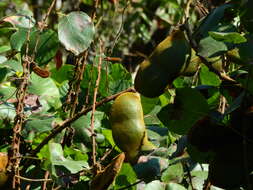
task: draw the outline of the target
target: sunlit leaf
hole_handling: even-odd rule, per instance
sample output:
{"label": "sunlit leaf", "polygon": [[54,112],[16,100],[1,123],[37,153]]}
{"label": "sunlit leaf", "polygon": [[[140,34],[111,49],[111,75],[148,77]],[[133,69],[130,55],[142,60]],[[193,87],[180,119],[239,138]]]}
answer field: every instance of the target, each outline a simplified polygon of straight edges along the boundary
{"label": "sunlit leaf", "polygon": [[93,40],[94,35],[95,31],[94,26],[91,19],[86,13],[82,12],[71,12],[71,13],[61,18],[59,22],[58,29],[58,33],[60,42],[64,45],[66,49],[70,51],[76,55],[78,55],[86,50],[90,45]]}
{"label": "sunlit leaf", "polygon": [[236,44],[245,42],[248,40],[245,37],[240,34],[236,32],[226,32],[228,33],[222,32],[209,32],[209,35],[216,40],[219,41],[227,42]]}

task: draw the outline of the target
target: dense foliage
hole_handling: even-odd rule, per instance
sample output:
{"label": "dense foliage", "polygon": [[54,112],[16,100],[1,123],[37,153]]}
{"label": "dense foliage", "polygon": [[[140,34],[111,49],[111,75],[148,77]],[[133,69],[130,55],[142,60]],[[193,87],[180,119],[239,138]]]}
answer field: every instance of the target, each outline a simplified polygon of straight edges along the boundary
{"label": "dense foliage", "polygon": [[37,189],[110,190],[184,190],[253,189],[253,156],[252,152],[253,144],[253,101],[253,75],[252,71],[253,55],[253,0],[210,0],[206,1],[196,0],[111,0],[105,1],[93,0],[11,0],[0,0],[0,7],[0,189]]}

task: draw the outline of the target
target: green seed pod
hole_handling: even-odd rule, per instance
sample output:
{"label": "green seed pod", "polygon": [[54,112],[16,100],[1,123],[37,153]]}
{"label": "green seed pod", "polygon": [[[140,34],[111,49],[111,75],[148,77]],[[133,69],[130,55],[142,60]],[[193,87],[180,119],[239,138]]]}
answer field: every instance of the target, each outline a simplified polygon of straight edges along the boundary
{"label": "green seed pod", "polygon": [[113,137],[116,144],[122,151],[126,153],[126,160],[131,162],[135,162],[140,151],[147,151],[152,150],[156,147],[148,140],[148,138],[143,116],[143,112],[139,95],[136,93],[129,92],[122,94],[116,98],[114,103],[112,106],[109,118],[111,124]]}

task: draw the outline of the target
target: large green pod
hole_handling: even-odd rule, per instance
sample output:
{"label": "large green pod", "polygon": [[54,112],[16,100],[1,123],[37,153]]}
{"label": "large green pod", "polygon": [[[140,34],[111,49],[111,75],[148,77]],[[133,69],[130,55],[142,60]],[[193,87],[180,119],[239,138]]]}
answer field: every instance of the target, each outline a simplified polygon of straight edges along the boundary
{"label": "large green pod", "polygon": [[159,44],[148,58],[141,63],[135,79],[135,89],[143,95],[147,97],[157,97],[163,93],[167,85],[173,81],[177,77],[178,77],[182,69],[187,62],[189,56],[191,52],[191,49],[186,39],[183,31],[176,30]]}
{"label": "large green pod", "polygon": [[141,103],[139,95],[136,93],[131,92],[127,92],[122,94],[116,98],[112,106],[109,118],[111,125],[113,138],[116,144],[122,151],[126,153],[126,160],[131,161],[129,162],[134,162],[138,155],[140,151],[145,151],[152,150],[156,147],[148,140],[147,133],[143,117],[143,112]]}

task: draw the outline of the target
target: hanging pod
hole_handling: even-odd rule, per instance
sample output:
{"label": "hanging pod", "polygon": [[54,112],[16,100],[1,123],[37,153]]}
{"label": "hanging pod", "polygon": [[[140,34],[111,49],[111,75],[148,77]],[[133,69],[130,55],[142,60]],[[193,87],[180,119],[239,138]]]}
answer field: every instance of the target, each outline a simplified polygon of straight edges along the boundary
{"label": "hanging pod", "polygon": [[138,93],[126,92],[117,97],[114,102],[112,106],[109,118],[111,125],[113,138],[116,144],[126,155],[126,160],[132,163],[134,163],[138,157],[139,153],[142,151],[149,151],[154,149],[155,147],[148,139],[145,125],[143,116],[143,112],[141,103],[140,98]]}

